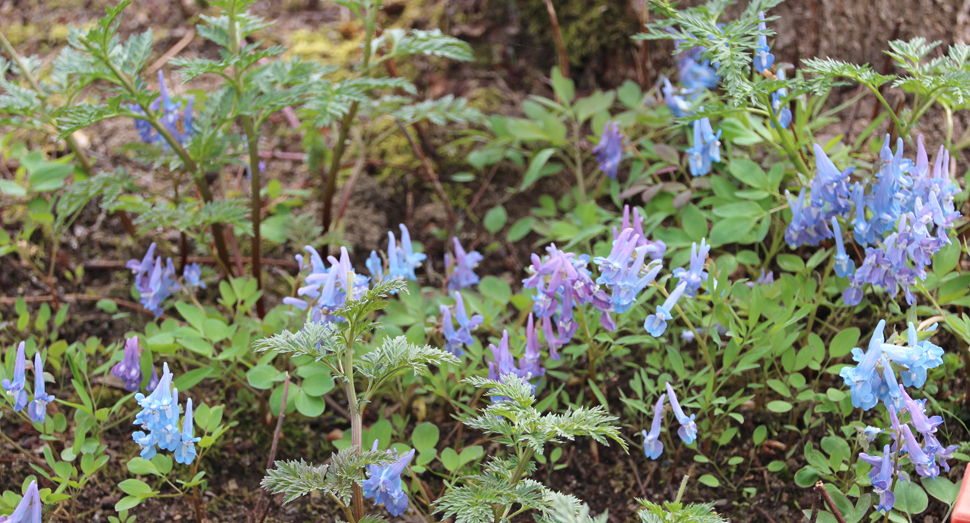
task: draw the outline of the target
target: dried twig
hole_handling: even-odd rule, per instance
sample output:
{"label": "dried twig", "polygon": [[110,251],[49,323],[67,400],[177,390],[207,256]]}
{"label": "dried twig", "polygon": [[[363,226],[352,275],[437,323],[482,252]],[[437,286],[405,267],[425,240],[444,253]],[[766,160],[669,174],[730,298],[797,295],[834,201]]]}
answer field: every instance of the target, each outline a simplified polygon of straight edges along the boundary
{"label": "dried twig", "polygon": [[[267,470],[273,467],[276,455],[278,443],[280,437],[287,404],[287,400],[290,377],[288,371],[285,375],[281,405],[276,427],[274,431],[271,447],[266,466]],[[266,489],[261,489],[259,497],[252,513],[251,521],[255,522],[265,499]],[[258,521],[261,523],[266,519],[269,509],[268,505],[264,511]]]}
{"label": "dried twig", "polygon": [[150,65],[145,74],[145,77],[150,77],[189,44],[194,37],[196,32],[194,27],[190,27],[182,38],[171,48],[163,55]]}
{"label": "dried twig", "polygon": [[839,523],[846,523],[846,521],[837,508],[832,498],[826,490],[822,481],[819,481],[815,484],[814,489],[821,497],[833,515]]}
{"label": "dried twig", "polygon": [[561,72],[564,77],[569,78],[569,65],[568,56],[566,52],[557,14],[551,0],[545,0],[545,4],[549,15],[553,30],[553,34],[559,58]]}

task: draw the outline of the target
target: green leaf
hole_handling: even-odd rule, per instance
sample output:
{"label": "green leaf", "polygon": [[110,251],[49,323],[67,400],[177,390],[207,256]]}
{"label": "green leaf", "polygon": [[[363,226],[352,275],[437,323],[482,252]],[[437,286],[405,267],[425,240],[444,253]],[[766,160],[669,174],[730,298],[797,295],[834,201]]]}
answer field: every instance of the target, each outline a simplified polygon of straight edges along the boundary
{"label": "green leaf", "polygon": [[615,99],[615,93],[611,91],[606,92],[598,91],[590,95],[577,101],[574,105],[574,110],[577,120],[582,124],[594,114],[607,110],[612,106]]}
{"label": "green leaf", "polygon": [[753,229],[757,222],[754,218],[738,216],[738,217],[726,218],[715,223],[711,230],[709,238],[709,243],[713,246],[718,246],[732,243],[736,243],[744,236]]}
{"label": "green leaf", "polygon": [[794,477],[796,485],[802,488],[808,488],[813,486],[819,479],[819,472],[809,465],[799,470]]}
{"label": "green leaf", "polygon": [[434,448],[439,440],[440,432],[438,427],[432,423],[425,422],[416,426],[411,435],[411,439],[413,446],[419,453]]}
{"label": "green leaf", "polygon": [[832,358],[839,358],[849,354],[856,345],[859,340],[860,334],[860,329],[856,327],[851,327],[840,331],[833,339],[829,347],[829,353]]}
{"label": "green leaf", "polygon": [[504,305],[508,304],[511,298],[511,289],[508,283],[501,279],[494,276],[485,276],[481,281],[479,285],[479,289],[482,295],[490,298],[500,305]]}
{"label": "green leaf", "polygon": [[910,481],[898,481],[894,490],[896,501],[894,505],[895,509],[912,515],[921,513],[927,509],[928,505],[928,498],[926,493],[921,486]]}
{"label": "green leaf", "polygon": [[439,459],[449,472],[453,472],[458,469],[460,465],[459,456],[457,452],[452,448],[450,447],[443,450],[439,455]]}
{"label": "green leaf", "polygon": [[767,407],[769,411],[777,413],[785,413],[790,411],[793,407],[791,403],[784,401],[778,400],[768,402]]}
{"label": "green leaf", "polygon": [[505,226],[508,217],[506,209],[502,205],[498,205],[488,211],[485,215],[483,221],[484,226],[490,233],[495,234],[501,230]]}
{"label": "green leaf", "polygon": [[562,103],[567,105],[571,103],[575,96],[575,83],[569,78],[564,77],[558,67],[553,67],[551,75],[551,81],[554,91],[562,102]]}
{"label": "green leaf", "polygon": [[139,457],[130,460],[127,464],[127,468],[130,473],[137,475],[143,475],[150,474],[159,475],[159,472],[152,462],[143,459]]}
{"label": "green leaf", "polygon": [[959,495],[961,485],[955,484],[945,477],[939,476],[935,478],[921,477],[920,480],[927,493],[944,503],[951,505],[955,503]]}
{"label": "green leaf", "polygon": [[517,242],[526,236],[532,229],[536,219],[530,216],[526,216],[516,221],[510,228],[507,234],[507,240],[510,242]]}
{"label": "green leaf", "polygon": [[534,155],[526,172],[524,175],[520,190],[524,190],[531,186],[539,179],[542,169],[551,157],[556,152],[556,148],[548,148],[540,151]]}
{"label": "green leaf", "polygon": [[265,365],[257,365],[252,368],[246,373],[247,379],[250,385],[258,389],[264,390],[272,388],[276,382],[283,381],[284,375],[273,366]]}
{"label": "green leaf", "polygon": [[698,481],[704,485],[713,488],[719,488],[720,484],[719,480],[711,474],[705,474],[698,478]]}
{"label": "green leaf", "polygon": [[141,503],[145,499],[133,496],[126,496],[117,502],[115,506],[115,511],[119,512],[133,508]]}
{"label": "green leaf", "polygon": [[137,496],[144,493],[148,493],[152,491],[151,487],[144,482],[137,479],[127,479],[118,484],[119,489],[131,496]]}
{"label": "green leaf", "polygon": [[744,159],[735,159],[729,164],[728,169],[730,174],[740,181],[753,188],[766,190],[769,189],[769,185],[767,176],[760,166],[756,163],[750,160]]}
{"label": "green leaf", "polygon": [[181,390],[189,390],[211,374],[215,370],[211,367],[205,367],[201,368],[198,368],[181,375],[173,381],[174,386]]}
{"label": "green leaf", "polygon": [[312,418],[320,416],[326,410],[326,402],[322,397],[309,395],[304,390],[298,390],[296,394],[295,401],[296,409],[305,416]]}

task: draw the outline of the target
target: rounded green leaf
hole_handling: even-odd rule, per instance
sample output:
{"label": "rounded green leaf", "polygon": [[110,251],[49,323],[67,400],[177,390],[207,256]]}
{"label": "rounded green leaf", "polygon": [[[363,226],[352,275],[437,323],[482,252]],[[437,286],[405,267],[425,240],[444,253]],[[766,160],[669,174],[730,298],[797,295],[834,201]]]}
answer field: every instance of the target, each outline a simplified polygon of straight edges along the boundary
{"label": "rounded green leaf", "polygon": [[494,234],[501,230],[505,226],[508,216],[506,209],[502,205],[498,205],[487,212],[484,217],[483,222],[484,227],[491,233]]}
{"label": "rounded green leaf", "polygon": [[912,515],[921,513],[927,509],[928,505],[928,498],[926,493],[921,486],[910,481],[898,481],[894,490],[896,501],[894,505],[895,509]]}
{"label": "rounded green leaf", "polygon": [[272,388],[275,383],[283,380],[284,375],[273,366],[272,365],[256,365],[247,372],[247,380],[252,387],[264,390]]}
{"label": "rounded green leaf", "polygon": [[712,488],[716,488],[720,486],[720,482],[717,478],[710,474],[704,474],[697,480],[702,484]]}
{"label": "rounded green leaf", "polygon": [[777,413],[785,413],[791,411],[793,407],[791,403],[785,401],[777,400],[776,401],[772,401],[767,404],[767,407],[769,411]]}
{"label": "rounded green leaf", "polygon": [[421,452],[435,447],[440,437],[440,430],[435,424],[426,422],[416,426],[411,435],[411,440],[414,448]]}

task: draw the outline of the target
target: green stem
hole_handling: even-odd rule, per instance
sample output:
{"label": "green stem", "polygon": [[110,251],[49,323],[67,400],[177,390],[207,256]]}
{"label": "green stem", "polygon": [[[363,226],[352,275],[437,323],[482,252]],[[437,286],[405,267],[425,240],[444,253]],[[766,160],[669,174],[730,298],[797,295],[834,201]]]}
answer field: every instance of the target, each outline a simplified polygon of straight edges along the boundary
{"label": "green stem", "polygon": [[[524,450],[519,453],[517,467],[514,469],[508,486],[513,487],[520,480],[526,469],[533,455],[533,449],[527,445]],[[495,523],[498,523],[507,517],[513,505],[508,505],[500,517],[497,509],[495,512]]]}
{"label": "green stem", "polygon": [[[587,195],[583,170],[583,164],[582,153],[580,149],[574,145],[574,170],[581,202],[586,203],[587,199]],[[575,133],[578,137],[579,134],[578,123],[574,128]]]}
{"label": "green stem", "polygon": [[[794,164],[797,170],[807,176],[812,172],[805,163],[791,137],[786,130],[782,128],[774,111],[769,111],[769,117],[780,138],[783,147]],[[770,101],[768,105],[770,108]]]}
{"label": "green stem", "polygon": [[[358,453],[362,453],[362,419],[359,409],[354,381],[353,364],[354,352],[352,340],[348,340],[345,348],[343,364],[345,393],[348,400],[348,410],[350,414],[352,449]],[[355,521],[359,521],[364,516],[363,493],[360,484],[355,481],[352,491],[352,507]],[[353,332],[353,325],[349,328]]]}
{"label": "green stem", "polygon": [[[897,128],[905,139],[908,135],[908,132],[899,119],[894,110],[888,103],[879,91],[878,89],[865,82],[860,82],[870,90],[883,106],[889,114]],[[905,135],[902,134],[906,131]]]}

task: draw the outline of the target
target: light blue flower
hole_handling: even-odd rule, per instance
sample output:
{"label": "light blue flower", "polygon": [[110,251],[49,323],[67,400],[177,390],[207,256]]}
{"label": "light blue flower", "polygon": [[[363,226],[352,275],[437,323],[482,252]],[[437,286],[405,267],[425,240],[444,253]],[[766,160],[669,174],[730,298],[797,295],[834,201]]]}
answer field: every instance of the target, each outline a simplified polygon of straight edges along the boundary
{"label": "light blue flower", "polygon": [[34,370],[35,378],[34,397],[27,407],[28,413],[32,421],[36,423],[43,423],[46,418],[47,404],[54,401],[55,397],[46,393],[46,389],[43,368],[43,363],[40,353],[36,352],[34,358]]}
{"label": "light blue flower", "polygon": [[2,382],[2,386],[8,395],[12,397],[14,405],[13,409],[15,412],[23,409],[28,404],[28,394],[25,389],[26,383],[26,367],[25,342],[21,341],[18,346],[14,362],[13,380],[5,379]]}
{"label": "light blue flower", "polygon": [[667,325],[667,321],[673,318],[672,311],[677,302],[684,293],[687,287],[687,281],[681,281],[670,294],[666,299],[663,305],[657,307],[656,313],[647,317],[644,323],[644,328],[652,337],[659,337],[665,332]]}
{"label": "light blue flower", "polygon": [[[788,96],[787,88],[782,87],[771,93],[771,100],[772,110],[775,114],[781,128],[787,128],[790,124],[792,120],[792,114],[790,108],[786,105],[782,105],[784,98]],[[785,80],[785,73],[783,68],[777,71],[777,78],[780,80]],[[773,121],[770,125],[774,126]]]}
{"label": "light blue flower", "polygon": [[863,434],[867,441],[873,442],[878,434],[883,431],[877,427],[871,426],[866,426],[863,430]]}
{"label": "light blue flower", "polygon": [[843,379],[845,385],[849,387],[854,407],[869,410],[878,403],[877,390],[881,381],[875,367],[882,355],[881,345],[884,341],[885,320],[881,320],[873,333],[868,346],[868,350],[864,352],[858,348],[854,348],[852,352],[854,360],[859,364],[855,367],[845,367],[840,371],[840,375]]}
{"label": "light blue flower", "polygon": [[[770,52],[770,48],[768,44],[766,35],[761,34],[757,36],[758,44],[753,62],[756,70],[760,73],[771,68],[774,63],[775,57]],[[767,30],[765,20],[764,11],[758,13],[760,21],[758,27],[759,30],[763,31]]]}
{"label": "light blue flower", "polygon": [[691,444],[696,440],[697,434],[697,426],[695,422],[695,415],[692,414],[688,417],[682,410],[672,386],[667,381],[666,385],[667,393],[673,411],[678,422],[681,426],[678,430],[678,436],[683,440],[685,444]]}
{"label": "light blue flower", "polygon": [[646,457],[656,461],[663,452],[665,446],[659,439],[660,432],[663,419],[664,403],[667,394],[661,394],[657,402],[654,407],[654,415],[649,433],[645,430],[642,431],[644,438],[643,446]]}
{"label": "light blue flower", "polygon": [[[362,484],[364,497],[369,499],[373,498],[375,505],[382,503],[390,514],[396,517],[402,515],[408,506],[409,498],[403,490],[401,482],[401,476],[416,451],[413,449],[390,464],[385,466],[373,465],[368,465],[368,478]],[[375,440],[372,450],[377,451],[379,442]],[[396,451],[393,455],[397,458]]]}
{"label": "light blue flower", "polygon": [[704,142],[701,120],[696,120],[692,122],[693,134],[693,144],[691,148],[687,149],[689,168],[692,176],[704,176],[710,172],[712,165],[712,158],[710,152],[710,147]]}
{"label": "light blue flower", "polygon": [[383,263],[376,251],[372,250],[365,264],[374,281],[379,281],[383,279]]}
{"label": "light blue flower", "polygon": [[197,263],[193,263],[186,266],[183,273],[184,280],[187,287],[192,288],[197,287],[203,289],[207,289],[205,282],[201,281],[201,268]]}
{"label": "light blue flower", "polygon": [[202,438],[194,437],[193,412],[193,403],[191,397],[186,400],[186,407],[180,439],[177,447],[174,451],[174,457],[176,462],[187,465],[193,462],[197,454],[195,443],[199,442]]}
{"label": "light blue flower", "polygon": [[839,277],[848,277],[853,273],[855,268],[854,263],[849,257],[846,252],[842,233],[837,219],[833,216],[831,221],[836,242],[837,251],[834,264],[834,270]]}
{"label": "light blue flower", "polygon": [[662,90],[664,96],[666,105],[669,107],[673,115],[678,118],[689,116],[692,112],[692,105],[680,94],[680,90],[675,89],[667,78],[663,78],[664,86]]}
{"label": "light blue flower", "polygon": [[9,516],[0,516],[0,523],[43,523],[42,512],[42,505],[36,481],[31,481],[17,506]]}
{"label": "light blue flower", "polygon": [[422,253],[414,253],[412,243],[408,229],[400,223],[401,239],[400,245],[398,245],[393,232],[388,232],[389,239],[388,252],[388,256],[389,272],[391,276],[399,276],[411,280],[417,280],[415,269],[421,266],[423,261],[427,256]]}
{"label": "light blue flower", "polygon": [[678,278],[680,282],[686,283],[685,295],[688,297],[694,297],[703,284],[708,278],[708,274],[704,269],[704,265],[711,248],[711,246],[706,243],[706,239],[702,238],[700,246],[695,242],[692,244],[689,269],[679,268],[674,269],[672,273],[674,277]]}

